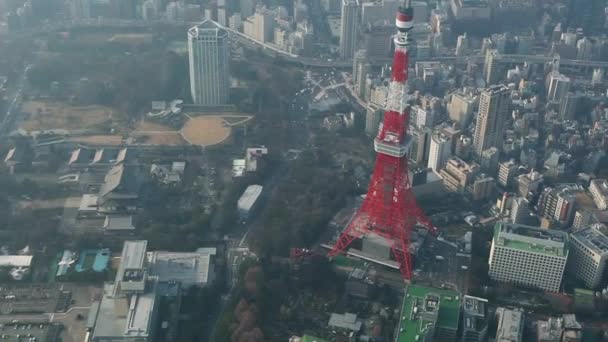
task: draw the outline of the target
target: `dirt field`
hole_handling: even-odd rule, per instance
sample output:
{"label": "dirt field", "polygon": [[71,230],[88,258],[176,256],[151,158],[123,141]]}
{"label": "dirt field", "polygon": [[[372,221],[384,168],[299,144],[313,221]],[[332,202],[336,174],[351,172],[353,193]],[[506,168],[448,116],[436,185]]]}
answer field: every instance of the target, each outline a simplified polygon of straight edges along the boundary
{"label": "dirt field", "polygon": [[23,104],[22,110],[30,115],[29,119],[22,123],[22,128],[28,131],[58,129],[73,130],[80,129],[85,129],[102,123],[110,119],[113,111],[109,108],[101,106],[73,106],[58,102],[28,101]]}
{"label": "dirt field", "polygon": [[90,136],[76,136],[69,139],[70,141],[82,143],[86,144],[101,145],[121,145],[123,140],[121,135],[92,135]]}
{"label": "dirt field", "polygon": [[158,123],[152,122],[148,122],[143,120],[138,123],[138,124],[136,128],[136,132],[139,131],[174,131],[173,129],[164,125]]}
{"label": "dirt field", "polygon": [[201,145],[205,146],[214,145],[222,142],[230,136],[231,129],[224,120],[224,119],[218,116],[200,116],[189,119],[182,129],[181,133],[185,140],[194,145]]}
{"label": "dirt field", "polygon": [[138,144],[161,145],[183,145],[188,143],[182,138],[179,132],[175,131],[134,131],[130,136],[136,139]]}

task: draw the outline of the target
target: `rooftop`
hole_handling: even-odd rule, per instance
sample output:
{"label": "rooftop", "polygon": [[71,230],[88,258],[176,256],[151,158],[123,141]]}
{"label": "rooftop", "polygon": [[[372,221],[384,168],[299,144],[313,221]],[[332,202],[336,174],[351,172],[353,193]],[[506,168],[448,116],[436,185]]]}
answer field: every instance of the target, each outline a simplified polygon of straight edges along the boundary
{"label": "rooftop", "polygon": [[328,325],[332,327],[335,327],[350,330],[356,332],[360,331],[362,324],[362,320],[358,319],[356,314],[350,313],[346,313],[342,314],[332,313],[329,320]]}
{"label": "rooftop", "polygon": [[238,201],[238,207],[241,208],[247,208],[247,209],[251,208],[261,193],[263,188],[261,185],[249,185]]}
{"label": "rooftop", "polygon": [[148,258],[150,265],[150,274],[157,276],[159,281],[163,282],[168,281],[179,281],[185,288],[194,285],[204,286],[211,280],[212,276],[211,259],[216,253],[216,248],[202,248],[194,252],[170,252],[160,251],[148,252]]}
{"label": "rooftop", "polygon": [[593,251],[598,254],[604,254],[608,255],[608,235],[607,237],[608,230],[605,225],[601,224],[595,224],[591,226],[577,231],[572,234],[572,238],[575,239]]}
{"label": "rooftop", "polygon": [[30,255],[0,255],[0,267],[30,267],[32,262],[32,258],[34,258]]}
{"label": "rooftop", "polygon": [[[403,304],[399,329],[398,342],[410,342],[416,340],[416,336],[420,336],[425,334],[430,323],[439,327],[457,330],[460,312],[460,305],[458,293],[450,290],[445,290],[437,289],[415,285],[412,285],[407,288]],[[438,312],[434,314],[436,307],[427,303],[439,305]]]}
{"label": "rooftop", "polygon": [[132,216],[112,216],[108,215],[105,219],[103,229],[114,231],[128,231],[136,229],[134,228],[132,220]]}
{"label": "rooftop", "polygon": [[496,334],[496,341],[520,341],[523,333],[523,313],[522,311],[506,309],[501,307],[497,309],[496,313],[498,317],[498,326]]}
{"label": "rooftop", "polygon": [[565,232],[553,230],[546,230],[535,227],[504,222],[497,222],[494,229],[494,244],[508,248],[517,249],[522,251],[531,252],[561,257],[566,257],[568,253],[568,236]]}
{"label": "rooftop", "polygon": [[149,337],[153,323],[153,314],[156,302],[156,292],[152,291],[144,294],[135,294],[129,297],[125,296],[112,296],[113,284],[106,284],[104,287],[104,295],[99,304],[97,313],[95,314],[96,318],[95,327],[93,331],[93,339],[102,339],[107,340],[126,337]]}
{"label": "rooftop", "polygon": [[608,197],[608,180],[604,179],[593,179],[595,180],[591,180],[590,186],[594,186],[594,188],[598,190],[604,197]]}

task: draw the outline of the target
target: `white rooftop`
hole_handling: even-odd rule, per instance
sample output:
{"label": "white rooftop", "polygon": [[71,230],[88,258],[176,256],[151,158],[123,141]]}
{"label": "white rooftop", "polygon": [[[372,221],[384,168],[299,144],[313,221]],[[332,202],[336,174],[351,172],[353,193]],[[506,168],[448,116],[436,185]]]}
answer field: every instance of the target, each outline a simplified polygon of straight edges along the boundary
{"label": "white rooftop", "polygon": [[517,342],[521,341],[522,336],[523,332],[523,312],[516,310],[512,310],[504,308],[499,308],[496,310],[496,314],[498,317],[498,326],[496,336],[496,342]]}
{"label": "white rooftop", "polygon": [[193,285],[203,286],[212,280],[212,276],[213,270],[211,262],[211,258],[216,254],[216,248],[199,249],[195,252],[172,252],[160,251],[148,252],[149,268],[152,275],[157,276],[159,281],[173,281],[180,282],[183,287],[189,287]]}
{"label": "white rooftop", "polygon": [[247,210],[251,209],[251,208],[261,194],[263,187],[260,185],[249,185],[238,201],[238,207]]}
{"label": "white rooftop", "polygon": [[30,267],[32,262],[32,258],[34,258],[30,255],[0,255],[0,267]]}
{"label": "white rooftop", "polygon": [[360,331],[362,325],[362,321],[358,319],[356,314],[348,313],[342,314],[332,313],[329,320],[328,325],[332,327],[335,327],[350,330],[356,332]]}

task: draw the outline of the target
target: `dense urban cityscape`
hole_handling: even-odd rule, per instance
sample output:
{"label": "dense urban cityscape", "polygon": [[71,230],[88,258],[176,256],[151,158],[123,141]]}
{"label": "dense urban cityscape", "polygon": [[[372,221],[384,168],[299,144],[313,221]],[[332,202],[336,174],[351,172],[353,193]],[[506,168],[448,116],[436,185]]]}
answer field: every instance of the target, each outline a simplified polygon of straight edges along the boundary
{"label": "dense urban cityscape", "polygon": [[9,342],[143,341],[148,342],[379,341],[545,342],[608,341],[608,2],[599,0],[0,0],[0,321],[0,339]]}

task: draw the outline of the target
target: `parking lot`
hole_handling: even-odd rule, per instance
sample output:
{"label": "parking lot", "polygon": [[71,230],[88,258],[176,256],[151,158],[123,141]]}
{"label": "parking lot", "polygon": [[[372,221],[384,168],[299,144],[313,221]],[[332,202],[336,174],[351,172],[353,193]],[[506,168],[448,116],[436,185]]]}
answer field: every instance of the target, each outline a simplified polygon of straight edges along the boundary
{"label": "parking lot", "polygon": [[58,297],[60,292],[57,287],[50,285],[43,284],[39,285],[32,285],[28,286],[20,285],[19,287],[9,286],[0,287],[0,314],[4,315],[30,313],[42,313],[55,311]]}
{"label": "parking lot", "polygon": [[59,341],[60,326],[41,323],[16,322],[16,323],[5,324],[0,327],[0,337],[2,341],[13,342],[11,341],[28,342],[34,342],[38,341],[45,342],[52,342]]}

